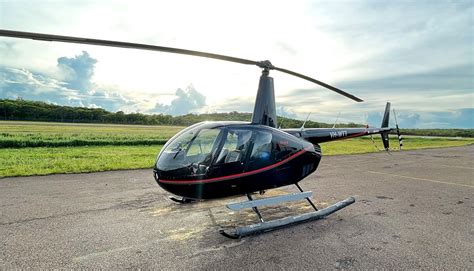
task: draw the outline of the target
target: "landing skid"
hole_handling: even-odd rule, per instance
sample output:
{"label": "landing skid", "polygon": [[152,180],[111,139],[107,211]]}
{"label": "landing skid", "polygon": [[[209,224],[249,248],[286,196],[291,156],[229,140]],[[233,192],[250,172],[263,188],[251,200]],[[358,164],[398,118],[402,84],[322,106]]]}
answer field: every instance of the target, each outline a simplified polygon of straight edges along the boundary
{"label": "landing skid", "polygon": [[181,197],[183,198],[179,198],[172,196],[170,196],[169,199],[175,202],[181,203],[184,204],[193,202],[196,201],[188,198]]}
{"label": "landing skid", "polygon": [[[253,200],[250,195],[247,195],[249,201],[238,203],[230,203],[227,207],[232,210],[236,210],[246,208],[252,208],[257,215],[260,221],[260,223],[236,228],[230,231],[227,231],[222,229],[218,232],[227,238],[238,239],[243,237],[267,232],[288,226],[302,223],[323,218],[355,202],[355,198],[350,197],[326,208],[318,210],[312,202],[308,195],[313,192],[309,191],[307,192],[295,193],[286,195],[256,200]],[[279,204],[279,203],[298,200],[307,199],[315,211],[299,215],[282,218],[269,221],[265,221],[256,206]],[[299,190],[303,190],[297,185]]]}

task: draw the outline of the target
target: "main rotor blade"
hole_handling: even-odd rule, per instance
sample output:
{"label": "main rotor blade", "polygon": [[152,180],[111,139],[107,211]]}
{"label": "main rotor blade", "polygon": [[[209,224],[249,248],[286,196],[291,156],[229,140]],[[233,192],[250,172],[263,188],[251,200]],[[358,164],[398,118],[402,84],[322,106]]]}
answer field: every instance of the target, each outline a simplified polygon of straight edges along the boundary
{"label": "main rotor blade", "polygon": [[210,58],[250,65],[258,65],[259,62],[245,59],[197,51],[176,48],[159,46],[136,43],[106,40],[85,38],[77,37],[56,35],[27,32],[4,30],[0,29],[0,36],[38,40],[47,41],[56,41],[60,42],[84,44],[103,46],[136,49],[156,51],[188,55]]}
{"label": "main rotor blade", "polygon": [[85,44],[103,46],[125,48],[148,50],[188,55],[215,59],[232,62],[249,65],[255,65],[261,68],[268,69],[273,69],[285,73],[310,81],[358,102],[363,102],[360,98],[356,97],[337,88],[315,79],[289,70],[273,66],[269,61],[255,61],[239,58],[223,55],[203,52],[169,47],[158,46],[145,44],[116,41],[97,39],[93,39],[77,37],[56,35],[38,33],[6,30],[0,29],[0,36],[38,40],[49,41],[54,41],[72,43]]}
{"label": "main rotor blade", "polygon": [[356,101],[359,102],[363,102],[363,100],[355,96],[337,88],[315,79],[309,77],[286,69],[275,67],[273,67],[274,70],[278,70],[278,71],[293,75],[294,76],[307,80],[324,87],[340,94],[346,97]]}

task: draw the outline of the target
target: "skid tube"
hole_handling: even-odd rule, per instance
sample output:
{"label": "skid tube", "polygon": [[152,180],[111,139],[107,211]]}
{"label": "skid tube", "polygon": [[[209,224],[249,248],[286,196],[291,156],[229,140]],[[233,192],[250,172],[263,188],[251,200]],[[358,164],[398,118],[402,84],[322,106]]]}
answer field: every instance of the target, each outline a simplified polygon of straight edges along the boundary
{"label": "skid tube", "polygon": [[337,211],[350,205],[355,202],[355,197],[350,197],[326,208],[316,211],[294,216],[282,218],[242,227],[235,228],[234,232],[227,232],[222,229],[218,232],[226,237],[233,239],[238,239],[247,236],[262,233],[268,232],[273,230],[285,227],[291,225],[302,223],[314,220],[321,219]]}
{"label": "skid tube", "polygon": [[171,200],[178,203],[185,204],[194,202],[195,200],[190,199],[182,197],[183,198],[178,198],[173,196],[169,196],[171,197],[167,197]]}

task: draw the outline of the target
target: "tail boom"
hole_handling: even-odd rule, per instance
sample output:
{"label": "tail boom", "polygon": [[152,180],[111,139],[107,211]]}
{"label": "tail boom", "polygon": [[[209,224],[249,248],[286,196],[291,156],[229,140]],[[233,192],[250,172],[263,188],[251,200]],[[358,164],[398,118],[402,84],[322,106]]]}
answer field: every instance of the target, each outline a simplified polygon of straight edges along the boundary
{"label": "tail boom", "polygon": [[297,129],[282,129],[286,132],[295,136],[303,138],[310,142],[314,144],[338,140],[341,140],[358,137],[375,134],[389,133],[391,130],[391,128],[310,128],[305,130]]}
{"label": "tail boom", "polygon": [[286,132],[298,137],[301,137],[314,144],[338,140],[340,140],[358,137],[375,134],[381,134],[382,140],[385,150],[389,150],[389,134],[392,130],[389,126],[390,110],[391,102],[387,102],[382,120],[381,128],[320,128],[298,129],[282,129]]}

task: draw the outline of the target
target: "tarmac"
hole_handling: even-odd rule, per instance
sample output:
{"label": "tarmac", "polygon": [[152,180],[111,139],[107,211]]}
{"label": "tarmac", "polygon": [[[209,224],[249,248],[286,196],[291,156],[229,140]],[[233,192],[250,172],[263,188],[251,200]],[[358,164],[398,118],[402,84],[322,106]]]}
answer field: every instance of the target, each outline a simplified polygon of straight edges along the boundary
{"label": "tarmac", "polygon": [[[187,269],[208,270],[290,270],[299,269],[473,269],[474,219],[474,145],[462,147],[357,155],[325,156],[316,172],[299,183],[304,189],[313,191],[313,200],[321,208],[353,195],[357,202],[323,219],[236,240],[225,238],[218,233],[219,229],[243,224],[258,223],[257,216],[252,211],[230,212],[224,204],[246,199],[241,197],[182,205],[168,200],[169,194],[155,184],[151,169],[119,171],[85,174],[63,174],[50,176],[6,178],[0,179],[0,269],[37,268],[78,268],[183,270]],[[262,215],[268,219],[304,213],[312,209],[306,201],[300,201],[281,206],[269,206],[261,209]],[[295,186],[267,191],[266,196],[298,191]]]}

